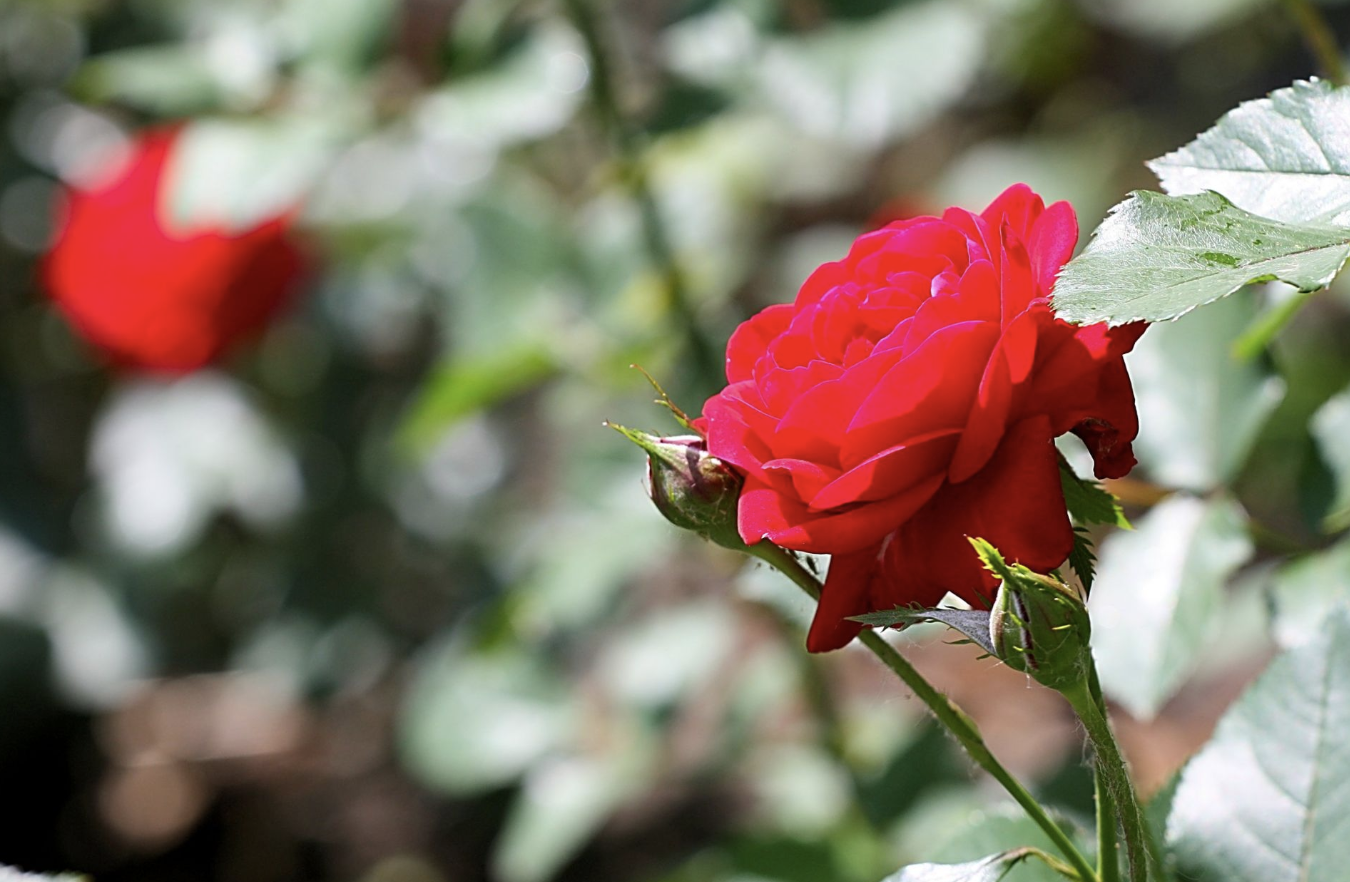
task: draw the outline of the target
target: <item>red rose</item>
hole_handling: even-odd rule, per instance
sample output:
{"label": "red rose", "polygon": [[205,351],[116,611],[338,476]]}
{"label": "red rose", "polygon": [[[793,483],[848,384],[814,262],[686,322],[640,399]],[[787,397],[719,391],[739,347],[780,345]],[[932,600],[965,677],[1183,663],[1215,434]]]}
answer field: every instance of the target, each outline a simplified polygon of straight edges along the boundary
{"label": "red rose", "polygon": [[103,173],[97,185],[87,189],[69,189],[64,195],[64,221],[44,267],[45,284],[51,296],[82,335],[120,365],[169,372],[187,372],[213,361],[238,342],[259,332],[286,300],[302,273],[301,253],[289,235],[290,215],[276,216],[240,233],[204,226],[186,230],[172,229],[164,222],[166,168],[178,137],[177,130],[158,130],[143,135]]}
{"label": "red rose", "polygon": [[793,304],[771,306],[740,326],[727,344],[728,387],[707,401],[699,426],[713,455],[743,471],[746,481],[738,505],[738,532],[751,545],[765,538],[791,549],[833,555],[823,596],[807,639],[811,652],[841,648],[861,629],[845,617],[906,604],[935,605],[947,591],[984,607],[997,584],[981,567],[965,536],[983,536],[1011,559],[1043,573],[1064,563],[1074,538],[1062,495],[1054,437],[1071,430],[1087,442],[1099,477],[1122,477],[1135,463],[1130,444],[1138,429],[1132,390],[1122,358],[1143,330],[1143,325],[1075,327],[1056,318],[1049,299],[1056,276],[1078,239],[1076,217],[1067,202],[1046,206],[1026,185],[1015,185],[979,214],[951,208],[942,216],[901,220],[857,239],[846,259],[821,266],[806,280]]}

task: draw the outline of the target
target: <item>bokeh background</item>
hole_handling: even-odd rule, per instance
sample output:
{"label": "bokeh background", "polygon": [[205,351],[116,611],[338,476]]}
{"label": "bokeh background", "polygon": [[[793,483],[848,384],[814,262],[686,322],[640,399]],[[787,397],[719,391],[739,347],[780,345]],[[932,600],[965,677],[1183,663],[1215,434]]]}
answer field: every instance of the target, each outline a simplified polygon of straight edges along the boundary
{"label": "bokeh background", "polygon": [[[600,422],[675,431],[632,362],[642,364],[691,411],[718,386],[719,349],[737,321],[792,294],[808,272],[870,226],[956,204],[977,208],[1015,180],[1076,205],[1085,233],[1130,189],[1154,185],[1143,161],[1181,145],[1232,106],[1315,71],[1284,3],[1248,0],[0,0],[0,864],[91,873],[97,880],[361,880],[365,882],[875,882],[910,859],[960,859],[1039,840],[871,658],[852,649],[813,659],[801,647],[810,604],[774,574],[677,532],[644,499],[641,454]],[[1319,294],[1267,344],[1244,334],[1286,295],[1256,289],[1149,332],[1131,359],[1143,425],[1136,476],[1115,485],[1138,529],[1104,537],[1093,609],[1103,676],[1144,792],[1161,789],[1275,648],[1306,640],[1326,607],[1350,591],[1350,460],[1350,295]],[[206,153],[168,198],[183,212],[292,206],[314,264],[301,294],[263,334],[212,367],[175,377],[109,366],[48,301],[38,268],[57,231],[60,186],[137,131],[181,121]],[[1057,698],[928,626],[897,637],[907,655],[977,717],[999,755],[1069,818],[1092,811],[1081,737]],[[1323,6],[1336,33],[1350,35],[1350,6]]]}

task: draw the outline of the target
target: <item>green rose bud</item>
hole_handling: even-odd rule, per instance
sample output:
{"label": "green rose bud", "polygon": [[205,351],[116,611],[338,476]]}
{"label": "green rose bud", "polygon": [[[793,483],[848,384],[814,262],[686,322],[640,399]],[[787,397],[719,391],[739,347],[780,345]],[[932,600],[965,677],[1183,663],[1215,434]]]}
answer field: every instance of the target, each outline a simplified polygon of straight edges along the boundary
{"label": "green rose bud", "polygon": [[612,424],[609,424],[648,453],[648,482],[650,495],[657,508],[666,519],[680,528],[690,530],[723,547],[744,551],[746,547],[737,530],[737,503],[744,480],[723,462],[707,452],[704,439],[696,435],[685,435],[663,438]]}
{"label": "green rose bud", "polygon": [[1085,683],[1090,668],[1090,622],[1084,597],[1078,590],[1054,578],[1033,572],[1024,566],[1007,564],[995,548],[984,540],[972,539],[972,543],[987,568],[1002,580],[988,623],[994,655],[1011,667],[1028,674],[1045,686],[1062,692]]}

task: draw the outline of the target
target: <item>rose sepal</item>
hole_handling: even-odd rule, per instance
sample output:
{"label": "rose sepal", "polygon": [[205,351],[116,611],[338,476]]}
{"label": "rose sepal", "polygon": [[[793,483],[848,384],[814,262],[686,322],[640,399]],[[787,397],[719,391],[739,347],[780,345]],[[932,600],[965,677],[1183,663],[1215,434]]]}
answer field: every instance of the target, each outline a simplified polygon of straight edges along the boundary
{"label": "rose sepal", "polygon": [[704,438],[696,434],[662,437],[611,423],[606,423],[646,452],[648,457],[648,492],[658,511],[675,526],[691,531],[720,546],[743,552],[749,550],[737,531],[737,504],[743,483],[741,476],[707,451]]}
{"label": "rose sepal", "polygon": [[1014,669],[1026,673],[1043,685],[1061,692],[1079,689],[1088,682],[1091,670],[1090,621],[1084,597],[1077,589],[1053,577],[1034,572],[1021,564],[1008,564],[994,546],[983,539],[971,538],[970,542],[983,563],[1001,582],[989,618],[990,638],[995,656]]}

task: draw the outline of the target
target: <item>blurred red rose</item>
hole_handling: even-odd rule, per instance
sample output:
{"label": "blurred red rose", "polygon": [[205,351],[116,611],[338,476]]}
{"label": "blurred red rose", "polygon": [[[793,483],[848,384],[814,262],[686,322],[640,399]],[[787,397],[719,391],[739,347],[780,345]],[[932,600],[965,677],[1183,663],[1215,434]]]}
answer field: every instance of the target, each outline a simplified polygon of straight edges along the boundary
{"label": "blurred red rose", "polygon": [[144,133],[108,165],[93,187],[67,189],[57,238],[43,266],[47,291],[80,333],[119,365],[166,372],[187,372],[214,361],[237,343],[258,333],[285,302],[302,275],[303,258],[290,232],[291,214],[274,216],[244,231],[231,231],[208,225],[179,231],[166,225],[166,171],[180,131],[175,129]]}
{"label": "blurred red rose", "polygon": [[1098,477],[1122,477],[1135,463],[1130,444],[1138,431],[1133,392],[1122,358],[1143,331],[1143,325],[1075,327],[1056,318],[1049,298],[1056,276],[1078,239],[1076,217],[1067,202],[1046,206],[1027,186],[1016,184],[980,214],[953,208],[940,217],[910,218],[859,237],[845,260],[824,264],[807,279],[793,304],[771,306],[740,326],[727,344],[728,387],[707,401],[698,428],[707,435],[709,452],[746,474],[738,509],[738,529],[747,544],[766,538],[790,549],[833,555],[820,606],[807,639],[810,651],[843,647],[861,628],[845,617],[906,604],[935,605],[948,590],[983,607],[997,584],[981,567],[965,536],[983,536],[1014,561],[1044,573],[1064,563],[1074,538],[1062,495],[1054,437],[1073,430],[1090,448]]}

